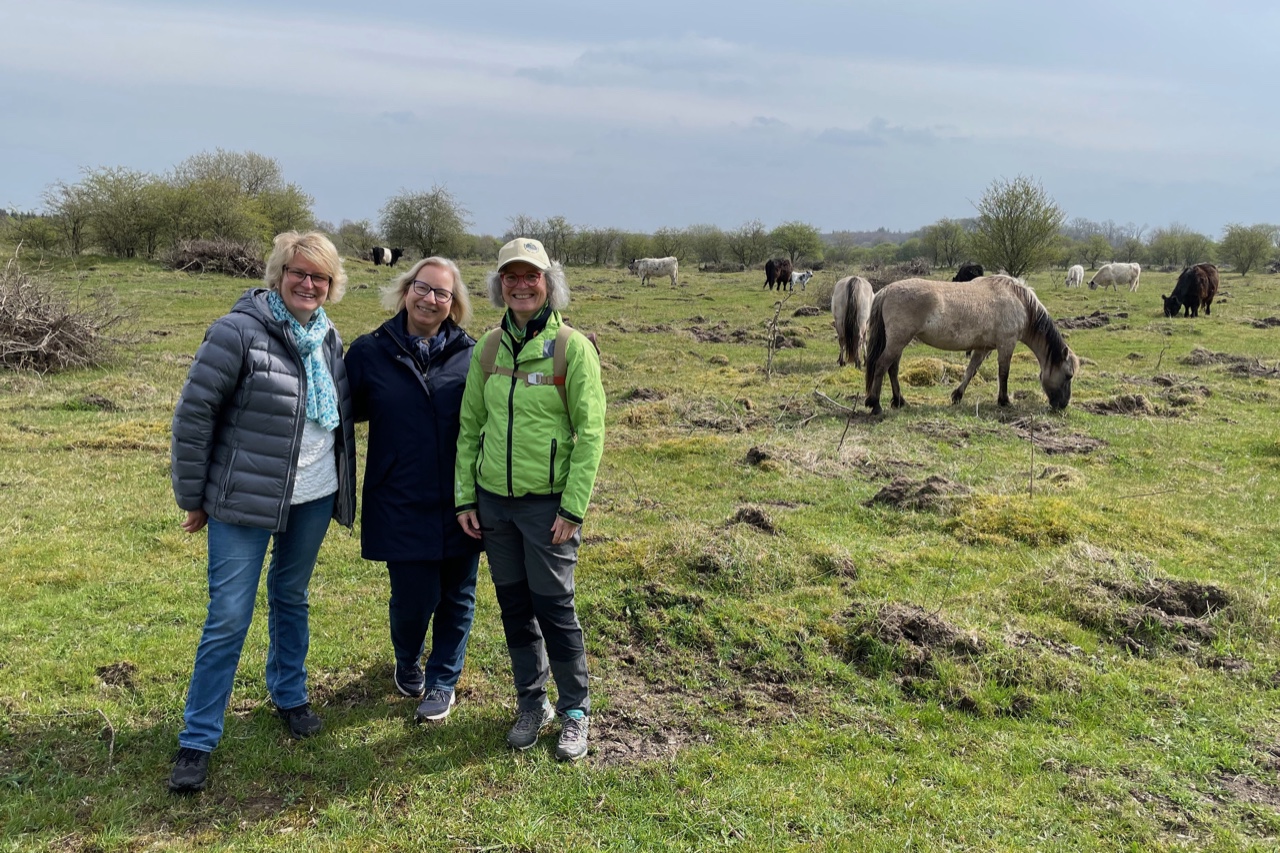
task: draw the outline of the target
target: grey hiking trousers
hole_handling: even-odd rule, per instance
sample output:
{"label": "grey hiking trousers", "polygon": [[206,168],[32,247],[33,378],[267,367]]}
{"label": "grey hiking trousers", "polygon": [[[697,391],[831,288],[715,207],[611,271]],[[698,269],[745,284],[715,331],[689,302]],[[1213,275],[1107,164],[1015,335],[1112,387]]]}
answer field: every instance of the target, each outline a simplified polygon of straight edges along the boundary
{"label": "grey hiking trousers", "polygon": [[588,678],[582,632],[574,604],[574,570],[581,541],[580,529],[566,544],[551,545],[551,529],[560,503],[558,495],[506,498],[477,488],[479,520],[511,660],[519,711],[536,710],[546,703],[548,676],[553,677],[558,691],[556,710],[560,713],[577,709],[589,714]]}

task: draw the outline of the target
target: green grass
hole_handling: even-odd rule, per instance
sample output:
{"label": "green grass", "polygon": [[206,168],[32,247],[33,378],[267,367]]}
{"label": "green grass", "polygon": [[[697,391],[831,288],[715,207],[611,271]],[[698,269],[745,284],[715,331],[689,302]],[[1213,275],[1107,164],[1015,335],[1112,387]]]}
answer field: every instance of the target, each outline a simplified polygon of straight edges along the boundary
{"label": "green grass", "polygon": [[[609,407],[607,448],[581,550],[578,597],[594,679],[593,755],[576,767],[555,763],[550,740],[519,756],[502,742],[514,704],[496,602],[485,578],[457,710],[443,727],[418,728],[391,684],[384,567],[360,559],[357,533],[332,530],[312,582],[311,690],[327,731],[309,742],[289,742],[264,695],[265,620],[252,626],[207,793],[176,799],[164,789],[205,604],[203,535],[183,535],[167,481],[168,424],[186,369],[208,323],[228,309],[247,282],[179,275],[139,261],[53,260],[41,273],[73,298],[91,300],[106,287],[135,312],[135,344],[110,367],[55,375],[0,375],[0,850],[291,849],[628,850],[1273,850],[1280,830],[1280,661],[1273,593],[1280,452],[1275,423],[1280,379],[1187,360],[1196,348],[1276,366],[1280,333],[1249,322],[1280,314],[1280,279],[1227,274],[1212,318],[1163,319],[1159,299],[1175,276],[1146,271],[1138,294],[1063,290],[1057,271],[1029,280],[1057,319],[1107,313],[1109,324],[1067,333],[1084,363],[1068,410],[1051,416],[1025,348],[1012,365],[1010,410],[996,408],[994,365],[985,366],[959,407],[948,402],[963,356],[910,347],[902,362],[907,409],[849,420],[813,393],[860,408],[862,373],[838,367],[829,314],[794,315],[842,271],[825,272],[783,306],[781,332],[805,345],[778,350],[767,377],[765,331],[776,295],[760,290],[762,274],[685,274],[685,287],[641,287],[622,270],[570,269],[572,323],[599,334]],[[388,273],[352,260],[347,298],[329,311],[347,342],[381,322],[377,288]],[[947,480],[947,493],[917,506],[870,500],[897,477]],[[1140,393],[1147,414],[1094,413]],[[498,317],[481,295],[473,333]],[[484,267],[463,269],[474,285]]]}

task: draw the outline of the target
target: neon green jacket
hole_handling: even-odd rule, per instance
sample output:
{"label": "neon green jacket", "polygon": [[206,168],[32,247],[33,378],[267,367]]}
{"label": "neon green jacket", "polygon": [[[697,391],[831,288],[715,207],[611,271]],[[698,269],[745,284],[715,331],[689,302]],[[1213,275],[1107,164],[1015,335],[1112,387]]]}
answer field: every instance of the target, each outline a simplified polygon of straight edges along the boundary
{"label": "neon green jacket", "polygon": [[[511,325],[504,320],[502,330],[489,330],[473,350],[462,401],[455,476],[455,509],[459,514],[477,508],[476,486],[499,496],[560,495],[559,516],[581,525],[589,503],[603,451],[606,401],[601,379],[599,358],[593,344],[582,334],[574,334],[568,342],[565,388],[573,425],[558,392],[552,383],[554,342],[563,318],[552,310],[544,328],[522,347],[515,363]],[[517,378],[494,374],[486,381],[480,362],[484,339],[491,334],[503,334],[495,363],[515,370],[544,373],[548,384],[529,385]]]}

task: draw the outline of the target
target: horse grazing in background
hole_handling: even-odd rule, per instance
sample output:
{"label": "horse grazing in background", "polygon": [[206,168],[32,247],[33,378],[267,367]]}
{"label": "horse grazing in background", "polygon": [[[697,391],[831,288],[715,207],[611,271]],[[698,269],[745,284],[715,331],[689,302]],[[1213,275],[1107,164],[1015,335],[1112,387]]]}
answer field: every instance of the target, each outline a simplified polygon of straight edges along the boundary
{"label": "horse grazing in background", "polygon": [[961,382],[951,395],[952,404],[959,404],[972,377],[992,350],[997,351],[999,380],[998,405],[1009,406],[1007,386],[1011,358],[1019,340],[1034,352],[1040,364],[1040,382],[1053,410],[1063,410],[1070,402],[1072,381],[1080,359],[1067,346],[1048,313],[1032,290],[1005,275],[982,277],[963,284],[911,279],[895,282],[882,289],[873,300],[867,338],[866,402],[873,414],[881,414],[880,396],[884,375],[888,373],[892,387],[894,409],[904,406],[897,377],[902,351],[914,338],[937,349],[973,352]]}
{"label": "horse grazing in background", "polygon": [[871,284],[864,278],[856,276],[846,276],[837,282],[832,293],[832,309],[839,348],[838,366],[843,366],[850,361],[858,368],[863,367],[863,355],[865,351],[867,330],[874,293]]}

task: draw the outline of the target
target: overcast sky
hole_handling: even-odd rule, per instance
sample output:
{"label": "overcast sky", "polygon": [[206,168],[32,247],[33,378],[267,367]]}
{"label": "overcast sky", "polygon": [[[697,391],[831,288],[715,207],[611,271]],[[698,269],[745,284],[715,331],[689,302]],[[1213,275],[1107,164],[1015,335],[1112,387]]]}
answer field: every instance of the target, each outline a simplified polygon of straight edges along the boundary
{"label": "overcast sky", "polygon": [[946,217],[967,217],[992,179],[1031,175],[1073,217],[1160,226],[1178,221],[1217,238],[1226,223],[1280,222],[1279,4],[1272,0],[1078,0],[1052,3],[994,0],[796,0],[762,3],[653,0],[618,4],[565,0],[426,3],[335,0],[178,3],[153,0],[0,0],[0,206],[39,210],[41,191],[55,181],[75,182],[84,167],[121,166],[162,174],[190,155],[217,147],[275,157],[287,179],[315,197],[315,214],[330,222],[376,217],[389,195],[443,184],[470,210],[475,232],[502,234],[511,215],[564,216],[573,224],[641,230],[709,223],[730,229],[757,217],[768,227],[796,219],[829,230],[913,229]]}

